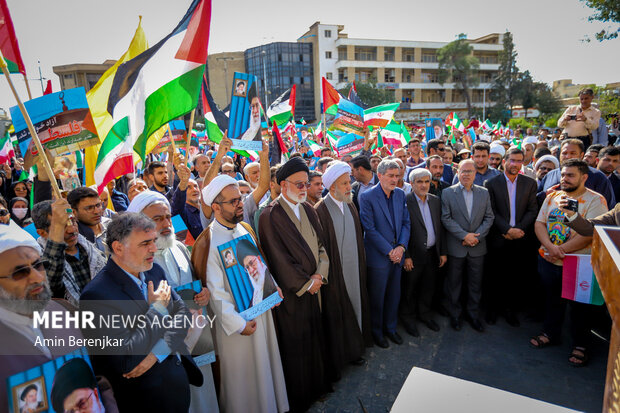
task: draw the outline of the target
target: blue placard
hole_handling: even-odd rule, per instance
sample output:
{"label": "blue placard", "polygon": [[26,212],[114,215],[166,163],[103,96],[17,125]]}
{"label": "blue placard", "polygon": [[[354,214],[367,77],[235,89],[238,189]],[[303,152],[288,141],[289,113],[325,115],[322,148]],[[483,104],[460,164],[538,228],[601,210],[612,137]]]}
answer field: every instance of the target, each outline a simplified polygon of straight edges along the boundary
{"label": "blue placard", "polygon": [[[200,327],[205,326],[199,334],[199,337],[193,347],[190,351],[196,364],[199,366],[212,363],[215,361],[215,355],[212,335],[212,331],[210,327],[210,320],[206,317],[208,316],[206,307],[202,307],[198,309],[189,309],[194,317],[194,312],[203,317],[202,321],[195,324]],[[174,288],[177,293],[183,290],[191,290],[195,293],[198,293],[202,291],[202,286],[201,281],[197,280]]]}
{"label": "blue placard", "polygon": [[262,149],[261,121],[261,106],[259,97],[257,91],[257,80],[256,76],[244,73],[234,72],[229,121],[229,125],[227,135],[232,140],[233,144],[231,149],[259,151]]}
{"label": "blue placard", "polygon": [[268,297],[261,302],[240,313],[240,314],[246,321],[250,321],[254,319],[265,312],[269,310],[274,306],[282,301],[282,297],[280,297],[280,294],[276,291]]}
{"label": "blue placard", "polygon": [[188,229],[185,223],[180,215],[176,215],[171,218],[171,222],[173,226],[175,233],[179,233],[180,232]]}
{"label": "blue placard", "polygon": [[34,223],[32,223],[27,226],[23,228],[26,232],[30,234],[35,240],[39,237],[39,235],[36,230]]}

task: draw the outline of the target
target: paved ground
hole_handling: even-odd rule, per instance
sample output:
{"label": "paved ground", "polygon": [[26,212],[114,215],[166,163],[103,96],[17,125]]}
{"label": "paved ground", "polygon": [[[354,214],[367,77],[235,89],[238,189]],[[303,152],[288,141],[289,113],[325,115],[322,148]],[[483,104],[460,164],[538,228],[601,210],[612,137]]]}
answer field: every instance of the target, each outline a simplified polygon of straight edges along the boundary
{"label": "paved ground", "polygon": [[[578,410],[599,413],[602,409],[607,357],[607,345],[602,341],[594,339],[589,365],[583,368],[575,368],[568,364],[569,340],[565,339],[562,345],[538,350],[528,347],[528,338],[541,330],[539,323],[525,322],[518,328],[509,327],[501,318],[495,326],[486,326],[486,331],[480,335],[465,322],[460,332],[452,331],[446,318],[436,317],[442,331],[434,332],[420,325],[421,338],[412,338],[399,326],[399,332],[406,342],[400,346],[392,344],[388,350],[375,347],[368,349],[365,357],[369,363],[363,367],[350,366],[344,371],[342,380],[335,385],[335,391],[325,401],[314,403],[310,412],[362,412],[360,401],[369,413],[388,412],[397,396],[411,368],[415,366]],[[437,397],[445,397],[437,388]]]}

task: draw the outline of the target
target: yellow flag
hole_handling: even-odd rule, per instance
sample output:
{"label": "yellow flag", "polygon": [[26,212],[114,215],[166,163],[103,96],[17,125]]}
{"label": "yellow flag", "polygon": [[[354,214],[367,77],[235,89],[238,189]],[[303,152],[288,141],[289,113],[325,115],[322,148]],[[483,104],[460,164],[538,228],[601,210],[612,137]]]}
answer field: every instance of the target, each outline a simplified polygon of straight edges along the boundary
{"label": "yellow flag", "polygon": [[[116,71],[121,64],[137,56],[148,48],[148,44],[143,30],[141,24],[141,15],[140,21],[128,49],[116,63],[104,73],[97,83],[86,95],[90,110],[99,136],[103,141],[113,125],[113,119],[107,110],[108,100]],[[98,155],[101,145],[96,145],[85,148],[85,161],[86,185],[89,186],[95,184],[94,173]]]}

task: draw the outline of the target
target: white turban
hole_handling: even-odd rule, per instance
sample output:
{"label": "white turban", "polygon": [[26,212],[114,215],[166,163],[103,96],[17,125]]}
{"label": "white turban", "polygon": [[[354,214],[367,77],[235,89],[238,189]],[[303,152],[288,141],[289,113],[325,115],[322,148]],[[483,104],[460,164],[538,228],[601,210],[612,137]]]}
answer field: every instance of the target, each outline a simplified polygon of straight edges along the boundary
{"label": "white turban", "polygon": [[524,139],[523,140],[523,144],[532,144],[535,146],[536,146],[538,142],[538,138],[535,136],[528,136]]}
{"label": "white turban", "polygon": [[490,146],[490,154],[500,154],[501,158],[502,157],[504,156],[506,151],[504,147],[500,144],[495,144]]}
{"label": "white turban", "polygon": [[167,198],[162,194],[156,191],[147,190],[142,192],[141,192],[134,197],[126,211],[131,212],[138,213],[151,204],[157,202],[161,202],[167,205],[170,210],[170,204]]}
{"label": "white turban", "polygon": [[20,227],[12,220],[10,220],[8,225],[0,224],[0,254],[4,252],[21,246],[25,246],[33,248],[41,254],[41,248],[34,238],[27,232]]}
{"label": "white turban", "polygon": [[537,170],[540,164],[544,162],[551,162],[555,165],[555,169],[559,168],[559,162],[556,157],[553,156],[548,154],[543,156],[536,161],[534,169]]}
{"label": "white turban", "polygon": [[230,185],[238,185],[238,181],[226,174],[221,174],[212,180],[207,186],[202,189],[203,202],[210,207],[214,200],[220,193],[224,188]]}
{"label": "white turban", "polygon": [[427,176],[431,178],[432,178],[432,174],[428,169],[424,168],[415,168],[414,170],[413,168],[409,176],[409,183],[414,183],[416,179],[418,179]]}
{"label": "white turban", "polygon": [[345,174],[350,174],[351,170],[350,166],[346,163],[341,161],[333,161],[330,165],[325,171],[322,177],[324,187],[328,189],[332,186],[335,181],[341,176]]}

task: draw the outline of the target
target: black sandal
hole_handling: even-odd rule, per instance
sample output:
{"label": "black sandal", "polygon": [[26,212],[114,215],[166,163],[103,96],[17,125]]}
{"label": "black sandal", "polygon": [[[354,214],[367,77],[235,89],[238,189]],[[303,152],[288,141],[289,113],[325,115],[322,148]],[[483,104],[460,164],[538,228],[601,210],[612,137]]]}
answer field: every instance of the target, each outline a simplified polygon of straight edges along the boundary
{"label": "black sandal", "polygon": [[[538,335],[531,337],[529,343],[530,347],[534,348],[535,349],[541,349],[555,344],[551,339],[546,333],[542,333]],[[547,341],[544,341],[540,338],[543,337],[547,339]],[[536,342],[536,344],[533,344],[532,340]]]}
{"label": "black sandal", "polygon": [[[574,347],[570,355],[569,356],[569,363],[574,367],[582,367],[586,365],[589,359],[586,348],[582,347]],[[575,358],[578,362],[572,361],[571,362],[571,358]],[[581,354],[576,353],[576,352],[580,352]]]}

